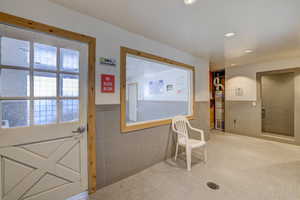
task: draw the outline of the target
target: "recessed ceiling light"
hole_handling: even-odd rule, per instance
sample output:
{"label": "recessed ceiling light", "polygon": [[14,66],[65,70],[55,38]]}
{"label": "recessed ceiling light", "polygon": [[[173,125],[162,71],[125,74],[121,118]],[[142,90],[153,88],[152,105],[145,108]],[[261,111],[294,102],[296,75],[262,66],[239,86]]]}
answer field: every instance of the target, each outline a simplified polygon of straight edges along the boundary
{"label": "recessed ceiling light", "polygon": [[235,66],[237,65],[233,63],[232,65],[231,63],[231,66]]}
{"label": "recessed ceiling light", "polygon": [[252,53],[254,51],[250,49],[248,49],[244,51],[246,52],[244,53]]}
{"label": "recessed ceiling light", "polygon": [[184,0],[184,2],[186,5],[190,5],[196,2],[196,0]]}
{"label": "recessed ceiling light", "polygon": [[227,33],[223,36],[227,37],[231,37],[235,36],[235,33],[234,32],[231,32]]}

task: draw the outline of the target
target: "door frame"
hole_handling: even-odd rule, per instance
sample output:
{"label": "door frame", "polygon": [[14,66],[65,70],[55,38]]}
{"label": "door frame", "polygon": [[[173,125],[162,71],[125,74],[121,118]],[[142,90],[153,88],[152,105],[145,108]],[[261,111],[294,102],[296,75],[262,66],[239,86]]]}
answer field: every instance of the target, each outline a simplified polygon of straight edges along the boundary
{"label": "door frame", "polygon": [[5,13],[0,11],[0,23],[14,26],[40,32],[46,33],[51,35],[84,43],[88,44],[88,111],[87,116],[88,128],[87,132],[88,152],[88,183],[89,193],[94,193],[96,190],[96,145],[95,138],[96,140],[95,109],[95,73],[96,51],[96,38],[77,33],[37,22]]}
{"label": "door frame", "polygon": [[[293,128],[294,130],[294,136],[287,136],[269,132],[264,132],[263,127],[263,116],[262,118],[263,113],[262,111],[263,105],[263,101],[262,96],[263,98],[262,89],[262,76],[267,75],[277,74],[288,73],[295,73],[300,71],[300,69],[298,68],[290,68],[286,69],[276,69],[267,71],[257,72],[256,75],[256,82],[257,88],[256,86],[257,92],[257,104],[259,111],[260,117],[259,115],[260,125],[260,135],[265,136],[272,138],[279,138],[279,140],[283,140],[283,142],[286,140],[291,141],[295,141],[295,123]],[[294,112],[294,116],[295,118],[295,114]],[[294,106],[295,108],[295,103]]]}
{"label": "door frame", "polygon": [[[128,83],[128,95],[129,93],[129,86],[131,85],[135,85],[136,89],[136,100],[138,104],[138,82],[131,82],[133,83]],[[138,113],[138,109],[136,104],[136,117]],[[128,108],[130,111],[129,107]],[[129,94],[128,97],[129,98]],[[129,99],[128,100],[129,103]]]}

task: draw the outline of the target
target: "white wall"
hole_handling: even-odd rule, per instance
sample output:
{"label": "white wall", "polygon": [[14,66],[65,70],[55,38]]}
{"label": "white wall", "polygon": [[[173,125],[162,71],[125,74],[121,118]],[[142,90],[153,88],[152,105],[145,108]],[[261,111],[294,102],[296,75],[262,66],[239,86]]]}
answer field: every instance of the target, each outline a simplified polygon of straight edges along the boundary
{"label": "white wall", "polygon": [[[174,69],[170,69],[172,70],[158,72],[156,73],[148,73],[141,76],[137,76],[130,79],[131,80],[127,83],[134,83],[134,82],[138,83],[138,99],[140,100],[155,101],[187,101],[189,97],[189,92],[188,81],[190,80],[189,71]],[[162,93],[156,94],[151,94],[149,90],[149,82],[152,81],[158,81],[163,79],[164,83],[162,90],[163,89]],[[166,86],[170,84],[174,86],[172,91],[168,91],[166,90]],[[182,91],[178,93],[177,94],[178,90]]]}
{"label": "white wall", "polygon": [[[276,60],[248,65],[237,67],[226,68],[226,100],[237,101],[257,101],[257,94],[256,73],[259,72],[277,70],[293,68],[300,67],[300,57],[291,57],[293,58],[286,59]],[[242,90],[242,95],[236,95],[238,87]]]}
{"label": "white wall", "polygon": [[[8,13],[58,27],[80,33],[92,36],[97,39],[96,56],[97,54],[96,77],[96,104],[119,104],[119,54],[120,46],[124,46],[140,50],[188,64],[192,65],[196,67],[196,101],[209,101],[209,61],[194,57],[188,54],[155,41],[150,40],[138,35],[130,33],[117,27],[91,17],[86,16],[52,3],[45,0],[28,0],[24,1],[16,0],[0,0],[0,11]],[[100,94],[100,73],[116,73],[116,90],[115,94]],[[98,63],[99,57],[104,57],[102,56],[116,58],[118,65],[116,68],[112,67],[103,66]]]}

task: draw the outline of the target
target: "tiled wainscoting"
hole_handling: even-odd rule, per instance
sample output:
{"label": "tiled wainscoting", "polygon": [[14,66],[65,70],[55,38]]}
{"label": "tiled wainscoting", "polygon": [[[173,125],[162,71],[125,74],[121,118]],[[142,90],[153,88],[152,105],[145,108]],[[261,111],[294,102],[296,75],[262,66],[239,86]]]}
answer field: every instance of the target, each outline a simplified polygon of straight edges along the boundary
{"label": "tiled wainscoting", "polygon": [[[98,105],[96,110],[97,136],[97,189],[113,183],[138,172],[144,169],[170,157],[174,149],[174,140],[175,134],[172,133],[169,125],[161,126],[132,132],[124,134],[120,132],[120,105]],[[208,132],[209,126],[209,102],[196,102],[196,119],[191,122],[194,127],[204,129],[206,133],[206,139],[209,138]]]}

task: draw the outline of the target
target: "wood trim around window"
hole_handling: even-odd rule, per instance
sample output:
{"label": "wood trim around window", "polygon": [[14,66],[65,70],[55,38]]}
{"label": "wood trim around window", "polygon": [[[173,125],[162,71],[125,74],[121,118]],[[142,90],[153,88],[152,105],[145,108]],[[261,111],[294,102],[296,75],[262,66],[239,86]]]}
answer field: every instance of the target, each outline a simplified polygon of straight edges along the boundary
{"label": "wood trim around window", "polygon": [[121,47],[120,52],[120,101],[121,105],[120,112],[121,118],[120,122],[121,132],[123,133],[127,133],[133,131],[164,125],[170,124],[171,123],[171,119],[164,120],[160,120],[149,122],[142,123],[128,126],[126,123],[126,58],[127,54],[133,55],[144,58],[149,59],[168,64],[173,65],[187,69],[191,70],[192,72],[192,79],[193,77],[192,84],[192,115],[188,116],[188,119],[194,119],[195,111],[195,68],[192,66],[172,60],[151,54],[136,50],[125,47]]}
{"label": "wood trim around window", "polygon": [[62,29],[44,24],[23,18],[0,12],[0,23],[14,26],[27,29],[34,31],[38,31],[63,38],[77,41],[89,44],[88,45],[88,56],[89,54],[88,63],[88,114],[87,118],[88,122],[88,173],[89,193],[94,193],[96,190],[96,130],[95,119],[96,121],[95,106],[95,72],[96,50],[96,39],[92,37]]}

